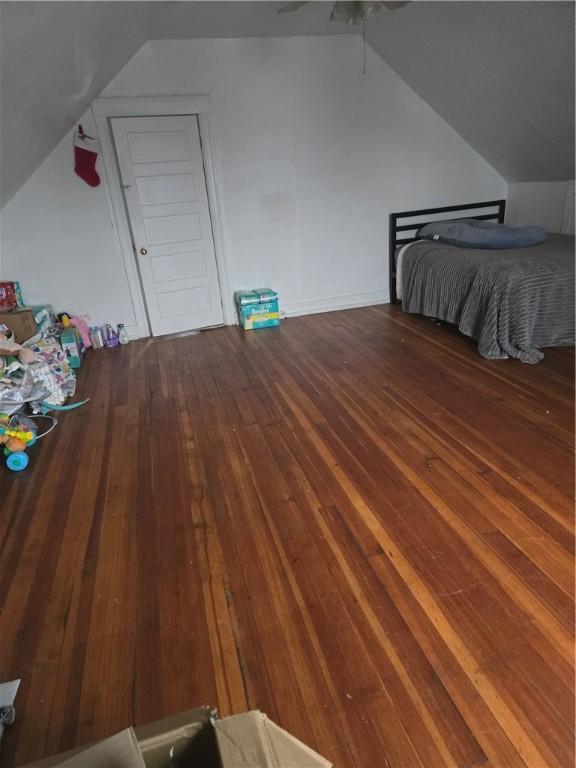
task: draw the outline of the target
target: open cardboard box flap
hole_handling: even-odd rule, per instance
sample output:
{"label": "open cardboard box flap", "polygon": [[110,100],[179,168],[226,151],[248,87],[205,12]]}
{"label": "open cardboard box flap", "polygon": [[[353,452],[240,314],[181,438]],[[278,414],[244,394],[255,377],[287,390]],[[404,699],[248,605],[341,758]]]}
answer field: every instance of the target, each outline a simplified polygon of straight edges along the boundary
{"label": "open cardboard box flap", "polygon": [[81,752],[59,764],[63,768],[146,768],[143,757],[138,745],[133,729],[129,728],[103,741],[88,749]]}
{"label": "open cardboard box flap", "polygon": [[209,708],[198,708],[136,729],[131,728],[81,751],[77,750],[31,764],[27,768],[331,768],[331,763],[275,724],[258,710],[215,720]]}
{"label": "open cardboard box flap", "polygon": [[331,768],[331,763],[270,720],[266,715],[258,711],[251,711],[246,713],[228,717],[215,721],[214,725],[222,763],[225,768]]}

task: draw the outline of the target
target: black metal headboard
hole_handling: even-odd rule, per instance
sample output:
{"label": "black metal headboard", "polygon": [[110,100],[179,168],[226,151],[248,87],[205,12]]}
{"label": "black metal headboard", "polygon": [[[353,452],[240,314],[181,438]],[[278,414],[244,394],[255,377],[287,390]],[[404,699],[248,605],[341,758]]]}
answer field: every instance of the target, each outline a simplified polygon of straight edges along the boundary
{"label": "black metal headboard", "polygon": [[[504,223],[506,200],[501,199],[482,203],[475,203],[467,205],[457,205],[391,213],[389,217],[389,280],[390,300],[393,304],[396,300],[396,265],[395,256],[398,246],[417,240],[416,233],[419,228],[430,222],[428,218],[421,219],[421,217],[428,217],[436,214],[460,212],[460,216],[450,216],[449,219],[466,218],[472,218],[480,220],[495,220],[500,223]],[[480,209],[495,209],[488,213],[472,215],[466,212],[479,210]],[[405,224],[397,222],[411,218],[418,218],[418,221]],[[412,233],[412,236],[403,236],[398,233]]]}

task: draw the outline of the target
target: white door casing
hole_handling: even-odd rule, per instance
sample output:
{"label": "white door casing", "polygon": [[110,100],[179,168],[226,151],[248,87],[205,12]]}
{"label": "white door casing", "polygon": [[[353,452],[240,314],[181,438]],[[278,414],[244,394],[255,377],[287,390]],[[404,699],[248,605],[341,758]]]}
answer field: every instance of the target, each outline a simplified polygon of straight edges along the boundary
{"label": "white door casing", "polygon": [[111,125],[120,169],[120,173],[147,310],[153,336],[174,333],[221,324],[223,320],[222,307],[198,124],[195,115],[156,116],[111,118]]}

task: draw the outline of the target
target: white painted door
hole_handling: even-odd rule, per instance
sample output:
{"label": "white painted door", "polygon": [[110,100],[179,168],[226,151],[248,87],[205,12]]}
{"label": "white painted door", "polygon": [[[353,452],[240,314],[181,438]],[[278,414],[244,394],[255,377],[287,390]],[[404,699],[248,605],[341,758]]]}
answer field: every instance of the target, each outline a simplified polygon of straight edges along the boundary
{"label": "white painted door", "polygon": [[193,115],[113,118],[111,122],[134,245],[153,336],[186,331],[223,323],[222,307],[197,118]]}

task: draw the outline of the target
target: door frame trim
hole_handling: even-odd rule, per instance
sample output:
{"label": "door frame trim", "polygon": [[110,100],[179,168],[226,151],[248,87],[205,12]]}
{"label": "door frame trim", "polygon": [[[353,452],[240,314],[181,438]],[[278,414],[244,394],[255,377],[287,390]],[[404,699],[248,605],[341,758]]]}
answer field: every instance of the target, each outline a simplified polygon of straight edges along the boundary
{"label": "door frame trim", "polygon": [[118,235],[123,261],[137,325],[127,330],[135,337],[146,337],[152,335],[147,313],[142,284],[136,261],[125,202],[121,189],[121,181],[111,127],[110,118],[182,115],[195,115],[198,121],[217,268],[224,323],[228,325],[234,324],[234,307],[229,288],[229,273],[220,214],[221,207],[214,169],[213,152],[210,136],[210,113],[211,103],[209,95],[163,97],[155,96],[98,98],[93,103],[91,109],[96,125],[104,170],[105,182],[108,187],[114,225]]}

